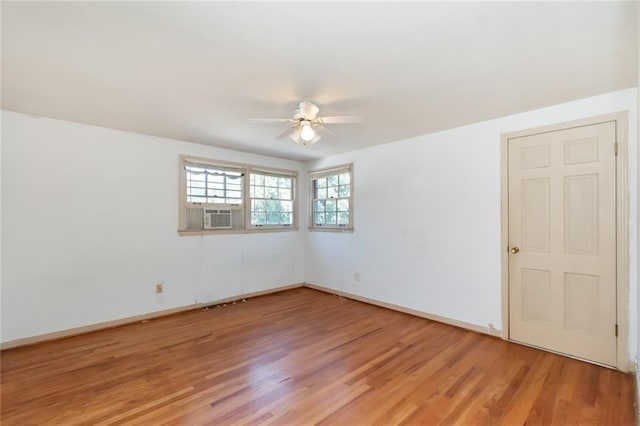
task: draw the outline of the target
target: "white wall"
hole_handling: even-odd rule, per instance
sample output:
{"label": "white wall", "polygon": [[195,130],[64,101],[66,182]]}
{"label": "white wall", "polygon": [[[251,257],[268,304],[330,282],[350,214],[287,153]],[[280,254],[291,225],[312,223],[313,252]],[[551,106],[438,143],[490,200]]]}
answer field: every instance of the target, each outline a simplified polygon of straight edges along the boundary
{"label": "white wall", "polygon": [[[492,325],[501,330],[501,275],[500,140],[503,133],[624,110],[629,111],[630,263],[629,319],[629,350],[631,359],[635,359],[638,333],[637,261],[637,153],[637,89],[630,89],[488,121],[327,158],[309,164],[310,169],[354,162],[354,233],[310,232],[307,239],[305,274],[307,282],[485,327]],[[355,272],[360,272],[361,282],[354,281]]]}
{"label": "white wall", "polygon": [[[184,142],[2,111],[2,267],[1,342],[247,293],[304,281],[481,326],[493,325],[501,330],[500,235],[500,134],[508,132],[623,110],[629,110],[630,259],[637,259],[638,139],[637,89],[629,89],[328,158],[307,164],[253,155]],[[299,199],[301,232],[183,237],[177,236],[178,162],[179,153],[302,171]],[[355,232],[346,234],[305,231],[307,212],[304,170],[354,161]],[[637,262],[630,261],[630,354],[635,358],[639,329]],[[153,293],[157,281],[165,282],[165,294],[158,296]],[[355,271],[361,274],[361,282],[354,281]]]}
{"label": "white wall", "polygon": [[[3,111],[2,116],[2,243],[3,247],[1,341],[6,341],[212,300],[304,281],[303,232],[179,237],[176,231],[178,224],[178,155],[182,154],[302,171],[303,163],[242,153],[195,144]],[[164,295],[154,294],[155,282],[164,281]]]}

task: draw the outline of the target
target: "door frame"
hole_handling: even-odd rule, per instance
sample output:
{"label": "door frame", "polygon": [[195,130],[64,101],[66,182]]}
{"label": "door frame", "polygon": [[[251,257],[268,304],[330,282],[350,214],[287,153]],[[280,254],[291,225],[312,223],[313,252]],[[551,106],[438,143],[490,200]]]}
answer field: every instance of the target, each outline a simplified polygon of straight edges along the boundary
{"label": "door frame", "polygon": [[628,360],[628,296],[629,290],[628,269],[629,261],[628,257],[629,201],[628,174],[628,112],[623,111],[614,113],[506,133],[501,135],[501,242],[502,320],[503,326],[502,339],[510,341],[509,302],[509,259],[508,252],[509,238],[508,227],[509,223],[508,198],[508,144],[510,139],[584,126],[615,121],[616,135],[616,141],[618,145],[618,153],[616,163],[616,296],[616,314],[618,329],[616,364],[617,369],[621,371],[634,371],[634,366]]}

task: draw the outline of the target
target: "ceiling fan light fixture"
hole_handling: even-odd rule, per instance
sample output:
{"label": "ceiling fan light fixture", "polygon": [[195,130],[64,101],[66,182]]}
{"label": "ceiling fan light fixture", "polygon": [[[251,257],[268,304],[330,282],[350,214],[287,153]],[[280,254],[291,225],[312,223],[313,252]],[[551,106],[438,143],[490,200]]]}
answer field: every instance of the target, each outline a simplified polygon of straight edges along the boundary
{"label": "ceiling fan light fixture", "polygon": [[310,122],[306,121],[307,122],[302,122],[300,128],[300,135],[301,139],[308,142],[314,139],[315,135],[316,137],[315,131],[311,126]]}
{"label": "ceiling fan light fixture", "polygon": [[319,107],[308,101],[303,101],[298,103],[296,109],[294,110],[292,118],[273,118],[249,119],[258,122],[283,122],[288,123],[288,128],[275,139],[280,139],[288,136],[297,143],[301,145],[306,146],[314,144],[327,135],[336,137],[336,133],[325,127],[327,124],[358,123],[362,121],[360,117],[352,115],[342,116],[318,116],[319,112]]}

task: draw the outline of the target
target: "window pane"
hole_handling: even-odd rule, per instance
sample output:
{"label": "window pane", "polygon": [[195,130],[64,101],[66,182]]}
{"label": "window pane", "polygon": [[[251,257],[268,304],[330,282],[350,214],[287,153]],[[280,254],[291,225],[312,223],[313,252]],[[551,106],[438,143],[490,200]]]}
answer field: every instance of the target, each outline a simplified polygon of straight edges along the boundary
{"label": "window pane", "polygon": [[333,186],[335,187],[328,187],[327,190],[327,197],[330,198],[338,198],[338,192],[337,187]]}
{"label": "window pane", "polygon": [[255,225],[264,224],[266,223],[266,213],[262,212],[256,212],[251,214],[251,223]]}
{"label": "window pane", "polygon": [[207,181],[211,183],[215,182],[219,183],[223,183],[224,181],[224,176],[222,175],[209,175],[211,174],[207,175]]}
{"label": "window pane", "polygon": [[316,212],[314,215],[314,223],[319,224],[323,224],[325,223],[324,218],[325,220],[325,216],[324,212]]}
{"label": "window pane", "polygon": [[204,174],[202,174],[188,173],[188,180],[195,181],[205,181],[206,179],[206,175]]}
{"label": "window pane", "polygon": [[280,198],[279,197],[279,193],[277,188],[269,187],[265,187],[265,198],[276,199]]}
{"label": "window pane", "polygon": [[190,183],[189,181],[189,186],[194,187],[205,187],[205,182],[203,181],[191,181]]}
{"label": "window pane", "polygon": [[274,224],[280,224],[280,214],[278,213],[267,213],[267,217],[266,222],[268,224],[276,225]]}
{"label": "window pane", "polygon": [[340,185],[349,184],[350,182],[350,174],[348,173],[344,173],[339,176],[339,181]]}
{"label": "window pane", "polygon": [[242,193],[239,191],[227,191],[227,197],[230,198],[242,198]]}
{"label": "window pane", "polygon": [[327,197],[327,189],[325,188],[318,188],[317,190],[316,197],[314,198],[321,199],[326,199]]}
{"label": "window pane", "polygon": [[350,185],[341,185],[339,188],[339,196],[342,197],[349,197],[350,193]]}
{"label": "window pane", "polygon": [[347,225],[349,222],[349,213],[347,212],[338,212],[337,214],[338,224]]}
{"label": "window pane", "polygon": [[293,202],[291,201],[282,201],[281,204],[281,210],[284,212],[292,212],[293,210]]}
{"label": "window pane", "polygon": [[266,211],[266,205],[264,200],[252,200],[252,211],[258,212],[262,212]]}
{"label": "window pane", "polygon": [[195,188],[190,188],[189,195],[198,196],[205,196],[205,189]]}
{"label": "window pane", "polygon": [[260,186],[254,188],[254,197],[257,198],[264,198],[264,187]]}
{"label": "window pane", "polygon": [[339,199],[337,205],[338,212],[339,211],[343,211],[341,212],[347,211],[348,213],[349,207],[349,200],[347,199]]}
{"label": "window pane", "polygon": [[270,176],[265,176],[265,184],[266,186],[270,186],[277,187],[278,185],[278,177]]}
{"label": "window pane", "polygon": [[327,177],[327,186],[337,186],[338,184],[338,175],[335,175]]}
{"label": "window pane", "polygon": [[328,186],[327,185],[327,179],[325,178],[320,178],[316,180],[316,186],[319,188]]}
{"label": "window pane", "polygon": [[336,210],[337,205],[336,200],[327,200],[326,203],[326,211],[329,212],[335,212]]}
{"label": "window pane", "polygon": [[292,198],[291,195],[291,190],[289,189],[280,189],[279,192],[279,198],[285,200],[289,200]]}
{"label": "window pane", "polygon": [[293,214],[291,213],[281,213],[282,219],[282,224],[287,224],[292,225],[293,223]]}
{"label": "window pane", "polygon": [[291,188],[292,186],[292,179],[290,178],[281,178],[283,177],[279,178],[279,187],[282,188]]}
{"label": "window pane", "polygon": [[237,191],[241,191],[242,187],[242,185],[234,183],[227,183],[226,189],[229,190]]}
{"label": "window pane", "polygon": [[325,200],[315,200],[314,205],[314,211],[318,212],[324,212],[325,210]]}
{"label": "window pane", "polygon": [[254,177],[254,184],[257,185],[264,185],[264,175],[254,174],[251,175]]}
{"label": "window pane", "polygon": [[327,212],[326,214],[325,221],[326,219],[326,224],[336,224],[336,222],[337,216],[335,212]]}

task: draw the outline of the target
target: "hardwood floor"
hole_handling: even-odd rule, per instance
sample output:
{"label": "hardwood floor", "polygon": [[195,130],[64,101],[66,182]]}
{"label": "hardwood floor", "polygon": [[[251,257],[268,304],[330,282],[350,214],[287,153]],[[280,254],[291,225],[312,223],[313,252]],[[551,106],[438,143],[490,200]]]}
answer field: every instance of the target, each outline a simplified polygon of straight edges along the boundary
{"label": "hardwood floor", "polygon": [[336,425],[447,424],[517,425],[526,424],[580,424],[635,425],[634,393],[632,376],[435,322],[341,298],[302,287],[206,311],[200,310],[56,341],[2,352],[1,420],[3,425],[56,424],[177,424],[186,425],[209,424],[331,424]]}

